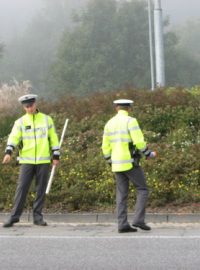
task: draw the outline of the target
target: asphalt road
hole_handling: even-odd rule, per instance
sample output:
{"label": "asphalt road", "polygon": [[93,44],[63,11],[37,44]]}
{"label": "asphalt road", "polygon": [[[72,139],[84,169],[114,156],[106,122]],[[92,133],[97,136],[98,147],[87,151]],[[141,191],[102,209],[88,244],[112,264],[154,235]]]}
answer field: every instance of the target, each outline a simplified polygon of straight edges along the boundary
{"label": "asphalt road", "polygon": [[45,270],[79,270],[122,270],[126,269],[137,270],[160,270],[164,269],[169,270],[185,270],[200,269],[200,258],[199,254],[200,248],[200,223],[186,224],[151,224],[153,230],[149,232],[138,231],[137,233],[119,234],[117,232],[115,224],[60,224],[55,224],[51,223],[48,227],[42,227],[35,226],[30,223],[20,223],[9,229],[0,227],[0,269],[5,270]]}

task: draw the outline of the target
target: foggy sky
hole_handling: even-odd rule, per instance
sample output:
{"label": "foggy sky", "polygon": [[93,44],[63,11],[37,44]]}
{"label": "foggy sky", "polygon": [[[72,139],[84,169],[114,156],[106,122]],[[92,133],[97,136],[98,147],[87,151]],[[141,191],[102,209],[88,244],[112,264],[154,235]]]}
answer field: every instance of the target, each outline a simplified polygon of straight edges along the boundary
{"label": "foggy sky", "polygon": [[164,17],[165,16],[169,16],[170,18],[170,22],[173,24],[177,24],[179,25],[184,23],[189,20],[195,20],[200,19],[200,1],[198,0],[161,0],[163,12]]}
{"label": "foggy sky", "polygon": [[31,21],[31,19],[43,5],[42,2],[44,0],[0,0],[0,40],[5,39],[24,30],[26,27],[27,23]]}
{"label": "foggy sky", "polygon": [[[9,37],[22,31],[26,28],[27,23],[31,21],[31,19],[43,5],[43,0],[0,0],[0,41]],[[193,19],[195,20],[200,19],[200,13],[199,15],[200,7],[200,0],[161,0],[163,12],[163,16],[170,16],[170,21],[172,25],[178,25],[182,24],[188,20]]]}

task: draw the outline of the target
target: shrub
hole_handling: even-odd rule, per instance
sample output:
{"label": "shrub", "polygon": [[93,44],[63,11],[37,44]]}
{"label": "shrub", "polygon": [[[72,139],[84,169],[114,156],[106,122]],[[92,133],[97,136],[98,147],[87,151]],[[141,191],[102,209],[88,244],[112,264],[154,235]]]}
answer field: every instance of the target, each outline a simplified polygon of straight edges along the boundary
{"label": "shrub", "polygon": [[[200,170],[199,156],[200,150],[200,95],[192,94],[190,90],[178,89],[164,89],[151,92],[140,90],[129,89],[107,94],[103,93],[98,93],[93,96],[84,98],[66,97],[54,103],[43,101],[39,103],[40,110],[49,113],[54,119],[58,133],[61,134],[65,118],[69,118],[69,123],[61,153],[61,162],[56,172],[51,192],[47,197],[46,208],[57,210],[89,210],[109,208],[115,207],[115,182],[109,167],[103,159],[101,151],[101,142],[104,125],[109,118],[115,114],[112,104],[112,100],[120,98],[129,98],[135,101],[132,114],[137,118],[148,141],[151,149],[157,150],[159,156],[154,160],[147,161],[142,160],[150,191],[149,206],[162,206],[169,203],[180,204],[188,202],[199,202]],[[6,166],[0,165],[0,181],[1,209],[10,209],[15,188],[15,182],[18,172],[18,167],[14,167],[14,161],[12,166]],[[130,207],[135,199],[135,189],[130,185]],[[1,139],[1,159],[6,143],[6,137]],[[33,199],[32,191],[28,199],[27,206]],[[1,130],[3,125],[6,118],[1,118]]]}

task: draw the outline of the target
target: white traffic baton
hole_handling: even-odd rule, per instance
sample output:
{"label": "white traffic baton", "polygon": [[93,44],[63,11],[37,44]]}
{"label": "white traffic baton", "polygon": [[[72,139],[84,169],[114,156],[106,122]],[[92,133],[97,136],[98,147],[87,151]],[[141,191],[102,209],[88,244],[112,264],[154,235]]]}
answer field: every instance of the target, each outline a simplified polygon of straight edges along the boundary
{"label": "white traffic baton", "polygon": [[[51,173],[49,178],[48,183],[46,190],[46,194],[48,194],[50,190],[53,180],[53,179],[55,172],[56,167],[54,164],[52,167]],[[63,129],[59,145],[60,150],[61,148],[61,147],[65,134],[69,119],[66,119]]]}

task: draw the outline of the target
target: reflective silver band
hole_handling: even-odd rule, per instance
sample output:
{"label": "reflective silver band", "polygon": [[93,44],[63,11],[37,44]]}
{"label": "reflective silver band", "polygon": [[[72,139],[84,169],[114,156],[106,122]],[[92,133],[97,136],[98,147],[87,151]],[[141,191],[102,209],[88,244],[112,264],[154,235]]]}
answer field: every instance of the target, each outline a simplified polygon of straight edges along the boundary
{"label": "reflective silver band", "polygon": [[46,134],[42,135],[30,136],[24,136],[23,135],[22,140],[34,140],[35,138],[38,139],[46,138]]}
{"label": "reflective silver band", "polygon": [[[19,157],[19,161],[35,161],[35,158],[27,157]],[[49,161],[52,159],[49,157],[39,157],[41,158],[37,158],[36,161],[36,162],[39,161]]]}
{"label": "reflective silver band", "polygon": [[140,130],[139,126],[136,126],[129,128],[129,132],[130,131]]}
{"label": "reflective silver band", "polygon": [[133,159],[129,159],[131,160],[112,160],[112,164],[120,164],[133,163]]}
{"label": "reflective silver band", "polygon": [[117,134],[122,135],[128,135],[130,134],[126,131],[116,131],[114,132],[105,132],[104,135],[106,136],[110,136],[119,135]]}
{"label": "reflective silver band", "polygon": [[55,146],[51,148],[53,150],[51,151],[58,150],[61,148],[59,146]]}
{"label": "reflective silver band", "polygon": [[10,145],[6,147],[6,150],[10,150],[13,151],[14,147]]}
{"label": "reflective silver band", "polygon": [[132,140],[131,139],[119,138],[117,139],[111,139],[110,141],[111,143],[120,142],[132,142]]}

